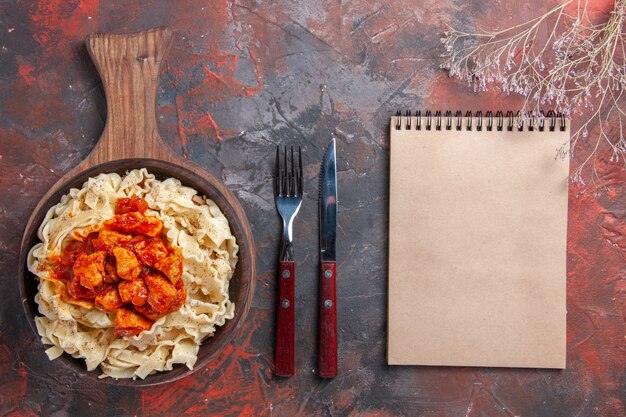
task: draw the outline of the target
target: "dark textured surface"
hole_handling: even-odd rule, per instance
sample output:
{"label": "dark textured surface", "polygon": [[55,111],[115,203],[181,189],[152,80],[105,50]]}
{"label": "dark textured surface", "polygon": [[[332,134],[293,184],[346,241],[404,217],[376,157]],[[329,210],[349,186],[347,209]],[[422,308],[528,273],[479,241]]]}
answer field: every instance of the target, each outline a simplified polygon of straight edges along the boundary
{"label": "dark textured surface", "polygon": [[[476,95],[438,69],[442,48],[439,38],[446,24],[493,27],[533,16],[547,7],[541,2],[428,1],[400,2],[372,0],[295,3],[284,1],[256,3],[136,1],[61,0],[13,1],[0,3],[0,298],[0,415],[271,415],[586,416],[624,416],[625,377],[626,197],[623,192],[624,173],[616,166],[598,163],[601,177],[614,185],[602,197],[570,197],[568,244],[568,355],[566,371],[401,367],[385,366],[388,118],[397,108],[514,109],[519,100],[491,94]],[[17,291],[17,256],[23,227],[32,209],[51,184],[85,157],[102,131],[105,109],[101,84],[82,41],[88,33],[99,31],[133,31],[166,24],[175,31],[174,44],[162,74],[158,105],[161,133],[172,148],[224,180],[241,201],[250,219],[258,248],[257,287],[250,314],[232,343],[209,367],[171,385],[140,389],[115,387],[82,379],[44,356],[44,348],[24,320]],[[270,177],[274,148],[277,143],[303,145],[306,169],[305,200],[295,224],[297,247],[296,376],[290,379],[273,378],[275,273],[280,223],[274,209]],[[338,136],[340,206],[338,240],[339,376],[329,381],[316,377],[317,253],[317,175],[322,151],[332,131]],[[582,148],[572,165],[585,154]]]}

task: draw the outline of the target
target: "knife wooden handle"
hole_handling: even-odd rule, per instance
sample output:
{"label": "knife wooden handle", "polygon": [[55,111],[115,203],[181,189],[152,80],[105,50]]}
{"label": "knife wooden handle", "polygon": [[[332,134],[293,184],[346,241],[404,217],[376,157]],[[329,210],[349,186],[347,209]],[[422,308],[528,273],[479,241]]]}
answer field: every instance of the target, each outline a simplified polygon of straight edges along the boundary
{"label": "knife wooden handle", "polygon": [[279,273],[278,277],[279,285],[279,293],[277,311],[276,348],[275,355],[275,374],[278,376],[294,376],[294,370],[295,352],[294,339],[295,311],[294,295],[295,285],[295,262],[291,261],[281,261],[279,264]]}
{"label": "knife wooden handle", "polygon": [[337,376],[337,328],[336,305],[336,262],[321,262],[320,294],[319,321],[318,373],[320,377],[328,378]]}

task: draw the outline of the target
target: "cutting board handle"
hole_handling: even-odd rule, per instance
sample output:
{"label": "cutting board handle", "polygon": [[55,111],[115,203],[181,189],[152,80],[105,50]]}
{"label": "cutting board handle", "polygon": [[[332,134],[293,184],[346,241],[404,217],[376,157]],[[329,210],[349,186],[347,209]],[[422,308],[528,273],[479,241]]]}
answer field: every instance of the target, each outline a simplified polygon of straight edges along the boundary
{"label": "cutting board handle", "polygon": [[171,45],[172,33],[168,28],[162,27],[131,34],[91,34],[86,38],[87,49],[101,77],[107,101],[107,120],[100,140],[88,158],[88,164],[93,165],[117,159],[134,158],[156,158],[170,160],[174,157],[167,149],[158,132],[156,113],[157,90],[162,65]]}

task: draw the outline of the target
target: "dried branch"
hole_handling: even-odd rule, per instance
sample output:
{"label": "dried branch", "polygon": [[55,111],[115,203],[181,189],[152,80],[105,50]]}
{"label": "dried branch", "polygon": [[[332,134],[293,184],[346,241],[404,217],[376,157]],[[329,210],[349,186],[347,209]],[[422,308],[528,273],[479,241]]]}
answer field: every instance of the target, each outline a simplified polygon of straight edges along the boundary
{"label": "dried branch", "polygon": [[[568,116],[578,115],[585,118],[580,128],[572,133],[570,142],[559,150],[560,156],[573,155],[581,139],[586,139],[592,127],[597,136],[589,154],[571,176],[572,182],[597,189],[600,179],[596,167],[601,147],[609,144],[609,162],[619,163],[626,169],[626,147],[622,120],[624,116],[623,95],[626,84],[624,29],[626,10],[626,0],[616,0],[607,20],[602,23],[592,23],[587,10],[587,1],[567,0],[537,18],[503,30],[470,33],[451,28],[442,40],[447,50],[442,67],[448,70],[450,75],[464,80],[477,91],[483,91],[497,85],[504,93],[522,94],[525,98],[521,113],[541,119],[540,109],[549,107]],[[611,132],[610,125],[619,125],[619,132]],[[546,26],[548,36],[540,36]],[[574,7],[575,13],[569,12]]]}

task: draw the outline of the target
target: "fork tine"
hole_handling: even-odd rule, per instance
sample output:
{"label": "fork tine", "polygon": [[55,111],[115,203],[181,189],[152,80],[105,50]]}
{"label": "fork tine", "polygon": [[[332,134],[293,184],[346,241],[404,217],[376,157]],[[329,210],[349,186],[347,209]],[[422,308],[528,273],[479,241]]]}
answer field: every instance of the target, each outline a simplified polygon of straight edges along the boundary
{"label": "fork tine", "polygon": [[286,181],[287,181],[286,162],[285,157],[286,159],[286,151],[284,147],[285,146],[281,146],[280,153],[280,159],[279,164],[280,168],[279,189],[279,195],[284,196],[287,194]]}
{"label": "fork tine", "polygon": [[287,159],[287,150],[286,146],[283,146],[284,156],[283,160],[284,160],[281,171],[283,173],[282,184],[282,195],[288,195],[289,193],[289,178]]}
{"label": "fork tine", "polygon": [[274,194],[276,195],[280,195],[280,155],[279,157],[280,148],[278,145],[276,148],[276,160],[275,164],[274,181],[273,180],[274,186]]}
{"label": "fork tine", "polygon": [[291,165],[290,186],[290,195],[295,196],[297,195],[296,182],[296,175],[295,166],[294,159],[295,161],[294,154],[294,149],[292,145],[291,147]]}
{"label": "fork tine", "polygon": [[285,189],[284,184],[286,177],[286,172],[284,164],[282,158],[283,160],[283,156],[282,154],[284,151],[283,147],[281,147],[281,151],[280,172],[280,195],[285,195],[286,193]]}
{"label": "fork tine", "polygon": [[299,189],[298,192],[298,196],[302,196],[303,194],[303,166],[302,161],[301,146],[299,146],[298,149],[299,162],[298,173],[298,185]]}

